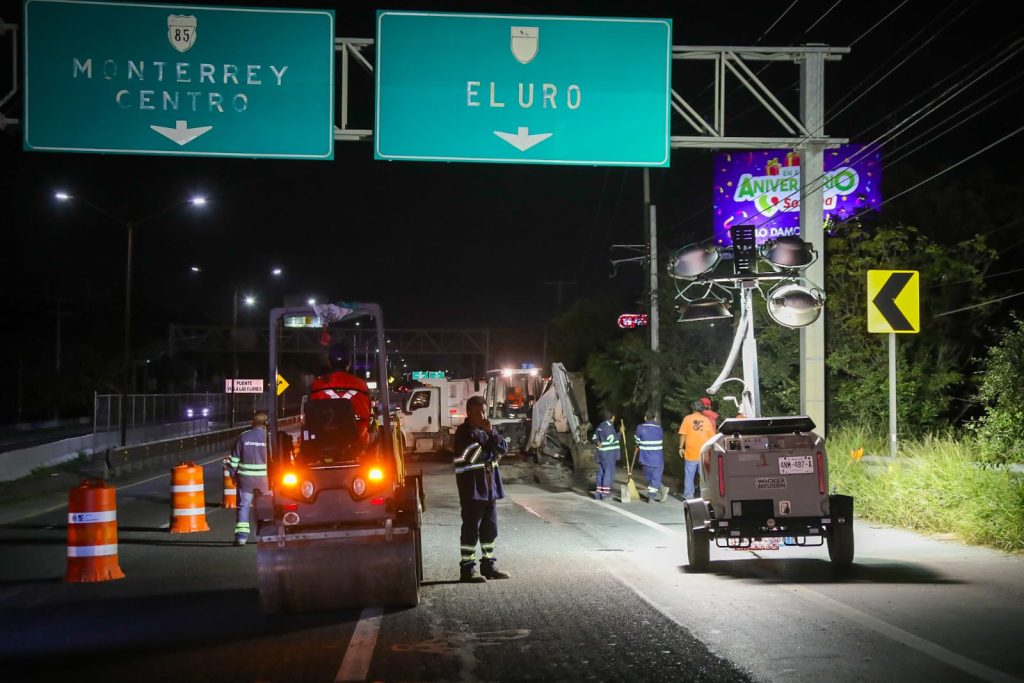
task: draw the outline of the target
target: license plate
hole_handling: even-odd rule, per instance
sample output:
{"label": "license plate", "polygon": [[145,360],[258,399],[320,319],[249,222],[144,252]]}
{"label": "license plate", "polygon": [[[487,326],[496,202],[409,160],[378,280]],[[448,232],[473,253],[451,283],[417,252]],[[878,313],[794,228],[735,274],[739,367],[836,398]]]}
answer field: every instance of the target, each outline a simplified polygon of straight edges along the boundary
{"label": "license plate", "polygon": [[801,456],[781,457],[778,459],[779,469],[779,473],[783,475],[796,474],[813,473],[813,460],[811,456]]}
{"label": "license plate", "polygon": [[783,477],[756,477],[756,489],[761,490],[786,489],[786,479]]}

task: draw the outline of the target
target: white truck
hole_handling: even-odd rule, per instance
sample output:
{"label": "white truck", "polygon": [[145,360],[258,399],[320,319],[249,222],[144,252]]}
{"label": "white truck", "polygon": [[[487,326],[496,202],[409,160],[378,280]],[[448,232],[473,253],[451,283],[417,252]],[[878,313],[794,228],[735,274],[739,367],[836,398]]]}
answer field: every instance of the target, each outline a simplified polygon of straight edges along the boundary
{"label": "white truck", "polygon": [[400,423],[406,452],[414,456],[451,450],[454,431],[466,419],[466,402],[472,395],[483,395],[483,385],[471,379],[425,379],[421,381],[425,386],[413,387],[400,405]]}

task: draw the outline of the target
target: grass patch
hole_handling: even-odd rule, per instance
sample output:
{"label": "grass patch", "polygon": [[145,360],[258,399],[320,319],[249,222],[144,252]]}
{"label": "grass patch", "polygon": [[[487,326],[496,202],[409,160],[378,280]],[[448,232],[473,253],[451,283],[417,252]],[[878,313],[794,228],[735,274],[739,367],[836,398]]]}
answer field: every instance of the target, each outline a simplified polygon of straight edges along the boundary
{"label": "grass patch", "polygon": [[949,435],[931,436],[900,442],[900,455],[895,463],[870,464],[851,455],[851,451],[862,447],[864,454],[888,454],[887,439],[860,428],[834,430],[829,436],[828,445],[831,485],[839,492],[854,496],[856,514],[882,523],[934,533],[954,533],[968,543],[990,546],[1008,552],[1024,551],[1024,478],[1021,474],[985,466],[980,461],[980,450],[974,441]]}

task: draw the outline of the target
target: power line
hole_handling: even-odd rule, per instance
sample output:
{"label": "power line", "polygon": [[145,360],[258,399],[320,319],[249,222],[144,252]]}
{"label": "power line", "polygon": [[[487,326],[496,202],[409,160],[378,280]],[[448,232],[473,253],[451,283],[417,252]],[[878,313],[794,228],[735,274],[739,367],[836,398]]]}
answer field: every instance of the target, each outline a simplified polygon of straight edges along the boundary
{"label": "power line", "polygon": [[876,23],[850,43],[851,48],[858,42],[872,32],[873,30],[906,4],[908,0],[903,0],[899,5],[892,10]]}
{"label": "power line", "polygon": [[840,4],[843,0],[836,0],[836,2],[830,7],[815,21],[809,26],[805,30],[803,34],[805,36],[819,23]]}
{"label": "power line", "polygon": [[800,0],[794,0],[782,13],[761,35],[753,44],[756,45],[787,15]]}
{"label": "power line", "polygon": [[1024,131],[1024,126],[1022,126],[992,143],[962,159],[961,160],[903,191],[881,202],[880,206],[896,199],[933,180],[956,168],[986,151],[1008,139]]}
{"label": "power line", "polygon": [[1024,272],[1024,268],[1019,268],[1008,271],[980,276],[980,277],[951,282],[932,285],[929,289],[933,289],[974,282],[976,280],[983,280],[1006,275],[1013,274],[1020,272]]}
{"label": "power line", "polygon": [[[974,6],[973,4],[964,8],[957,15],[953,17],[941,28],[920,44],[903,59],[885,74],[879,78],[873,80],[870,86],[865,89],[859,91],[857,95],[843,107],[831,115],[825,122],[826,124],[845,111],[854,104],[869,93],[935,39],[944,31],[964,14]],[[857,92],[859,85],[853,90]]]}
{"label": "power line", "polygon": [[941,313],[934,316],[936,318],[954,314],[960,312],[977,308],[1019,296],[1024,295],[1024,291],[1012,294],[994,299]]}
{"label": "power line", "polygon": [[[1011,95],[1022,88],[1024,84],[1020,84],[1006,92],[1001,96],[965,117],[960,119],[956,124],[946,129],[928,140],[927,144],[932,144]],[[889,156],[895,154],[971,108],[975,106],[988,95],[986,95],[970,103],[903,144],[888,152]],[[923,145],[915,148],[905,154],[894,159],[888,159],[886,166],[890,168],[923,148]],[[1011,81],[1024,76],[1023,72],[1014,77]],[[994,88],[989,94],[997,92]]]}

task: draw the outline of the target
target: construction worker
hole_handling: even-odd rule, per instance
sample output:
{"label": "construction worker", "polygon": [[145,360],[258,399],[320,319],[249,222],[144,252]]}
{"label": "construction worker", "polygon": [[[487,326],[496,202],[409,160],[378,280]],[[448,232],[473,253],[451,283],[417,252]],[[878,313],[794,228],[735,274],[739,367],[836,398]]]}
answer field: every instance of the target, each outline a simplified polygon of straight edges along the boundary
{"label": "construction worker", "polygon": [[703,414],[711,420],[713,426],[717,426],[719,415],[717,412],[712,409],[712,403],[709,397],[705,396],[700,399],[704,407]]}
{"label": "construction worker", "polygon": [[595,497],[597,500],[612,499],[611,487],[614,482],[616,464],[620,457],[619,435],[614,426],[615,415],[613,411],[605,410],[603,414],[604,419],[596,428],[592,438],[597,443],[597,467]]}
{"label": "construction worker", "polygon": [[329,371],[315,378],[311,387],[310,400],[349,400],[357,422],[357,430],[361,444],[369,443],[369,429],[371,417],[371,406],[368,386],[365,380],[351,374],[351,355],[347,346],[342,343],[335,343],[328,348],[328,361]]}
{"label": "construction worker", "polygon": [[[494,546],[498,532],[496,502],[503,497],[503,487],[498,467],[499,459],[508,451],[508,441],[491,424],[485,414],[485,402],[483,396],[471,396],[466,403],[467,419],[455,430],[453,448],[457,487],[459,492],[462,523],[460,537],[460,581],[470,583],[480,583],[490,579],[508,579],[511,574],[497,569]],[[476,570],[475,552],[478,541],[481,549],[480,572]]]}
{"label": "construction worker", "polygon": [[244,432],[236,439],[228,463],[229,471],[238,491],[238,502],[234,542],[234,546],[244,546],[250,534],[250,513],[255,493],[269,492],[267,473],[267,431],[268,415],[266,411],[260,410],[254,413],[251,429]]}
{"label": "construction worker", "polygon": [[690,406],[692,412],[683,418],[679,430],[679,454],[684,460],[684,499],[688,500],[694,498],[694,480],[699,468],[701,447],[712,437],[715,430],[715,424],[704,414],[705,404],[699,400],[694,400]]}
{"label": "construction worker", "polygon": [[662,485],[662,476],[664,469],[663,440],[663,430],[657,419],[657,414],[652,410],[646,413],[644,422],[637,426],[635,432],[635,438],[639,452],[639,461],[647,482],[647,502],[664,501],[661,493]]}

